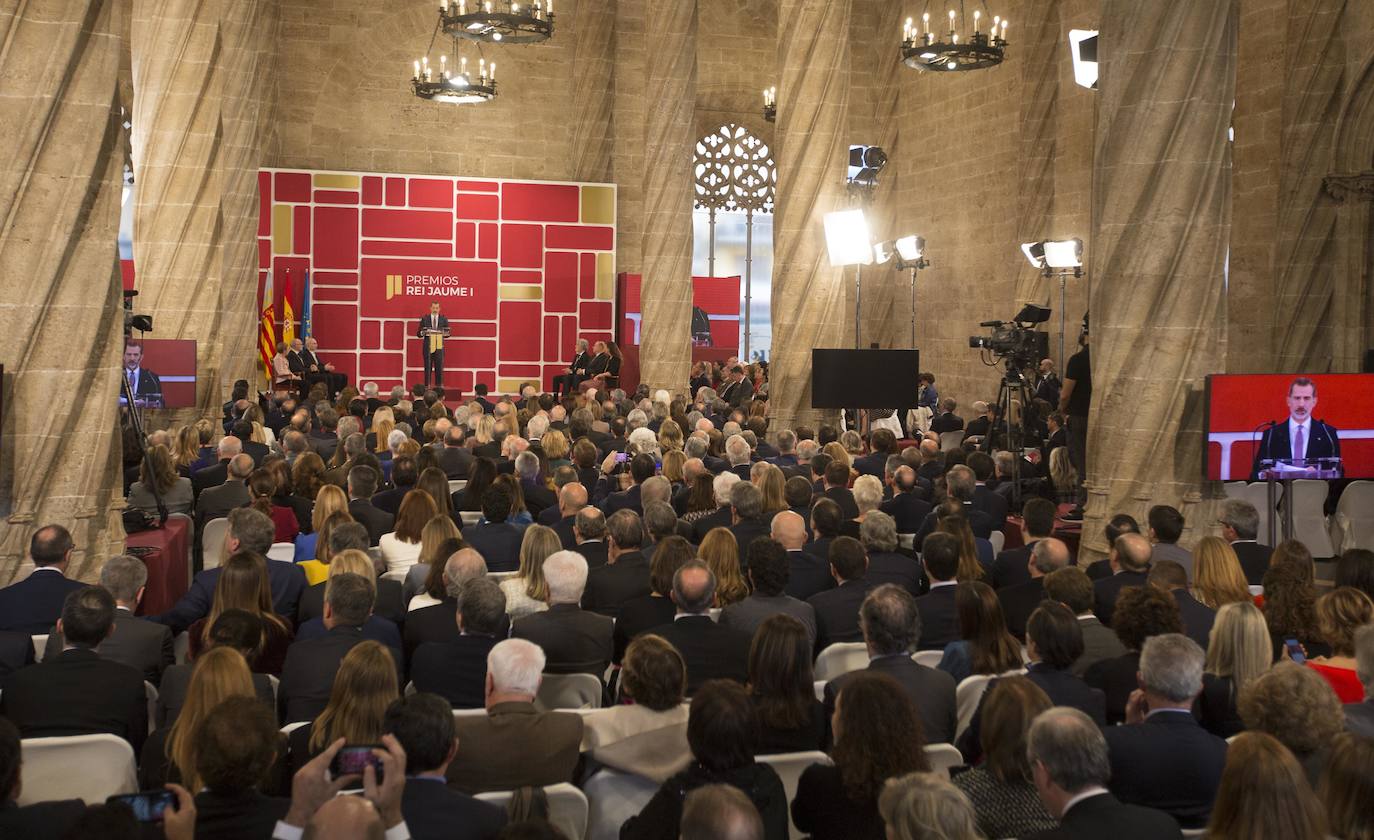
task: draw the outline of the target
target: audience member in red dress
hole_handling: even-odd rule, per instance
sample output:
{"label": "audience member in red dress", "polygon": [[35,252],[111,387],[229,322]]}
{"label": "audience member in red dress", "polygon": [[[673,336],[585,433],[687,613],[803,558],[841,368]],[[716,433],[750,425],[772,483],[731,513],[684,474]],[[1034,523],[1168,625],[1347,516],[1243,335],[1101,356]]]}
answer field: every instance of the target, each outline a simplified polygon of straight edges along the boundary
{"label": "audience member in red dress", "polygon": [[1342,703],[1356,703],[1366,698],[1364,688],[1356,672],[1354,634],[1361,627],[1374,622],[1374,602],[1363,592],[1352,587],[1342,587],[1321,596],[1315,605],[1318,631],[1331,650],[1330,656],[1315,657],[1306,664],[1330,682]]}

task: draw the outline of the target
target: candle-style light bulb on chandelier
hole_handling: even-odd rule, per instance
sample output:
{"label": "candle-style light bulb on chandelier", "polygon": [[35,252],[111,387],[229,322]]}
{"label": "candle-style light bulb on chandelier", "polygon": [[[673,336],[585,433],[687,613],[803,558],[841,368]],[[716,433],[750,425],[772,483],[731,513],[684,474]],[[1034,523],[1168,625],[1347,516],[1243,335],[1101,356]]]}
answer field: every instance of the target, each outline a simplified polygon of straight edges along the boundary
{"label": "candle-style light bulb on chandelier", "polygon": [[1008,21],[1000,16],[988,14],[986,4],[981,0],[969,4],[979,6],[967,14],[965,0],[952,0],[958,7],[947,9],[947,16],[936,13],[933,17],[929,0],[919,20],[908,17],[903,26],[901,49],[903,62],[914,69],[930,72],[953,72],[983,69],[1003,63],[1007,42]]}
{"label": "candle-style light bulb on chandelier", "polygon": [[763,118],[766,122],[773,123],[776,121],[777,110],[776,99],[776,87],[774,86],[763,90],[763,103],[762,114]]}
{"label": "candle-style light bulb on chandelier", "polygon": [[461,54],[463,41],[460,36],[445,32],[451,43],[453,62],[451,67],[448,53],[440,53],[437,68],[431,63],[429,53],[433,50],[443,28],[445,10],[441,8],[440,18],[425,54],[412,64],[411,88],[415,96],[431,101],[454,104],[465,104],[491,101],[497,94],[495,61],[488,61],[482,56],[480,42],[476,47],[476,62],[470,62],[468,56]]}
{"label": "candle-style light bulb on chandelier", "polygon": [[440,13],[441,28],[448,34],[474,41],[515,44],[526,44],[542,42],[552,37],[554,24],[553,0],[534,0],[528,3],[511,0],[441,0]]}

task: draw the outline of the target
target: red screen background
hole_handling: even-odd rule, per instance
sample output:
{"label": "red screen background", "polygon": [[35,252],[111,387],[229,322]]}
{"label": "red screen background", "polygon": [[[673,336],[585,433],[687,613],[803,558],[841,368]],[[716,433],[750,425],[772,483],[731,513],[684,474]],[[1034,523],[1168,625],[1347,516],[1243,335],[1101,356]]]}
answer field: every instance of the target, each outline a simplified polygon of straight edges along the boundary
{"label": "red screen background", "polygon": [[156,374],[161,382],[165,408],[195,407],[196,403],[196,341],[188,339],[160,339],[146,338],[141,340],[144,352],[142,366]]}

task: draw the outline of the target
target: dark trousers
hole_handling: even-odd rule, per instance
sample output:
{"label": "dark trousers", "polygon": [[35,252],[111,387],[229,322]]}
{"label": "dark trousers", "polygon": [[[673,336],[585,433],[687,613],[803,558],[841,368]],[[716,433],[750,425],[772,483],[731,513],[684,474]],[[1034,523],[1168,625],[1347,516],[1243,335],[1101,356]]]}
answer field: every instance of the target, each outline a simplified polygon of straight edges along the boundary
{"label": "dark trousers", "polygon": [[442,348],[433,352],[423,352],[425,385],[443,386],[444,352]]}
{"label": "dark trousers", "polygon": [[1086,459],[1087,417],[1071,416],[1067,418],[1067,434],[1069,454],[1071,462],[1078,474],[1078,483],[1075,493],[1076,504],[1081,508],[1086,505],[1087,498],[1084,483],[1086,476]]}
{"label": "dark trousers", "polygon": [[554,376],[552,380],[553,394],[556,395],[570,393],[575,391],[579,383],[580,377],[576,374],[570,373]]}

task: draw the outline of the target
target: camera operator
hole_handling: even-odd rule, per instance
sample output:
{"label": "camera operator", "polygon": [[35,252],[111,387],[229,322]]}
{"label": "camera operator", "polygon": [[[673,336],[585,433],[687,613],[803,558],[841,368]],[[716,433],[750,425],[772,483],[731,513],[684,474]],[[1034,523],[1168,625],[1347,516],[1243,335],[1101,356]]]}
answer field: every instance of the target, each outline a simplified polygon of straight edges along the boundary
{"label": "camera operator", "polygon": [[1062,385],[1058,411],[1067,419],[1067,436],[1070,459],[1078,475],[1078,485],[1076,489],[1075,508],[1064,518],[1069,519],[1081,519],[1086,501],[1086,492],[1083,482],[1086,475],[1086,451],[1087,425],[1092,389],[1089,349],[1088,317],[1085,315],[1078,342],[1081,349],[1068,360]]}

